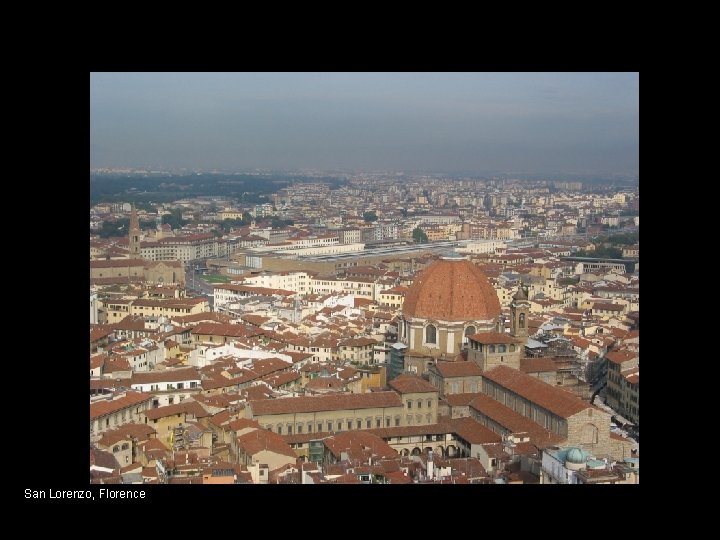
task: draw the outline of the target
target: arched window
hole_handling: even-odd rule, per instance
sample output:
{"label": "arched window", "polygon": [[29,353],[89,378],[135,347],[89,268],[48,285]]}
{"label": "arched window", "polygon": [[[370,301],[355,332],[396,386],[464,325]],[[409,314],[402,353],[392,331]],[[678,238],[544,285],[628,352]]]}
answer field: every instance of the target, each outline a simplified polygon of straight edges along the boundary
{"label": "arched window", "polygon": [[471,336],[477,333],[476,330],[477,329],[473,326],[468,326],[465,330],[464,334],[466,338],[467,337]]}
{"label": "arched window", "polygon": [[524,313],[520,313],[519,318],[519,328],[525,328],[525,315]]}
{"label": "arched window", "polygon": [[495,345],[490,345],[489,348],[489,353],[495,353]]}
{"label": "arched window", "polygon": [[437,342],[437,334],[436,327],[431,324],[426,327],[426,340],[425,338],[426,343],[436,344]]}
{"label": "arched window", "polygon": [[513,344],[509,345],[509,352],[515,352],[515,346],[516,345]]}
{"label": "arched window", "polygon": [[504,345],[499,345],[498,347],[498,351],[499,353],[503,353],[506,352],[506,346]]}
{"label": "arched window", "polygon": [[113,453],[115,453],[119,451],[120,450],[119,445],[118,447],[117,445],[113,447]]}

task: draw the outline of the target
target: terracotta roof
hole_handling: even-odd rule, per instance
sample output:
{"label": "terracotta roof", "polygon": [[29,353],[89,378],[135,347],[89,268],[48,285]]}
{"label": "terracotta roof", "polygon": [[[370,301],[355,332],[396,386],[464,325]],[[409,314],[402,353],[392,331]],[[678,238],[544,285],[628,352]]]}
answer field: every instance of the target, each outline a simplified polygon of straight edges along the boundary
{"label": "terracotta roof", "polygon": [[142,298],[133,301],[133,307],[155,307],[178,308],[184,308],[182,309],[192,308],[198,304],[207,303],[207,299],[203,297],[190,297],[186,298],[153,299]]}
{"label": "terracotta roof", "polygon": [[102,400],[90,403],[90,418],[93,419],[127,408],[144,403],[149,402],[153,397],[151,394],[129,391],[123,396],[110,401],[106,400]]}
{"label": "terracotta roof", "polygon": [[617,364],[621,364],[629,361],[639,356],[638,353],[627,350],[618,350],[607,353],[606,358],[611,362]]}
{"label": "terracotta roof", "polygon": [[473,376],[482,374],[482,370],[475,362],[469,361],[448,362],[446,361],[437,361],[436,366],[440,374],[445,378],[458,377]]}
{"label": "terracotta roof", "polygon": [[482,444],[497,443],[502,441],[502,437],[481,424],[476,420],[469,417],[459,418],[446,421],[454,433],[462,438],[466,441],[472,444]]}
{"label": "terracotta roof", "polygon": [[539,358],[520,358],[520,370],[525,373],[552,372],[557,371],[558,367],[552,357],[543,357]]}
{"label": "terracotta roof", "polygon": [[106,326],[105,327],[95,326],[90,329],[90,344],[101,339],[108,336],[113,335],[114,331],[112,327]]}
{"label": "terracotta roof", "polygon": [[585,402],[575,395],[567,391],[544,382],[537,378],[525,374],[519,371],[506,366],[498,366],[483,373],[483,378],[494,382],[510,390],[558,416],[565,418],[572,416],[593,406]]}
{"label": "terracotta roof", "polygon": [[403,316],[408,317],[429,318],[433,319],[455,321],[480,320],[493,320],[499,315],[501,310],[497,294],[485,275],[477,266],[468,260],[462,259],[455,260],[441,259],[434,262],[416,276],[406,295],[403,307]]}
{"label": "terracotta roof", "polygon": [[205,417],[210,415],[198,402],[186,400],[177,404],[176,404],[144,411],[145,416],[150,420],[157,419],[179,414],[191,414],[198,418]]}
{"label": "terracotta roof", "polygon": [[201,322],[192,329],[192,333],[196,335],[214,335],[228,337],[248,337],[262,334],[262,332],[255,327],[251,327],[241,324],[220,324]]}
{"label": "terracotta roof", "polygon": [[134,438],[139,441],[149,440],[151,435],[156,434],[156,430],[148,425],[131,423],[104,433],[102,437],[98,442],[99,445],[108,447],[115,444],[117,442]]}
{"label": "terracotta roof", "polygon": [[364,457],[375,456],[383,458],[390,458],[398,456],[398,452],[387,444],[383,439],[374,434],[359,430],[339,433],[323,439],[323,442],[330,452],[337,458],[341,457],[342,452],[348,452],[350,459],[361,459]]}
{"label": "terracotta roof", "polygon": [[403,374],[392,380],[387,384],[392,388],[401,394],[416,393],[438,392],[438,389],[423,379],[413,375]]}
{"label": "terracotta roof", "polygon": [[456,394],[448,394],[444,396],[444,400],[452,407],[461,406],[467,406],[474,398],[478,396],[478,393],[460,393]]}
{"label": "terracotta roof", "polygon": [[263,429],[257,421],[244,418],[240,418],[229,422],[228,427],[229,429],[236,432],[241,430],[250,428],[255,429]]}
{"label": "terracotta roof", "polygon": [[90,260],[90,269],[99,268],[118,268],[137,267],[141,267],[145,265],[146,261],[142,259],[113,259],[109,260]]}
{"label": "terracotta roof", "polygon": [[129,383],[134,384],[146,384],[162,382],[167,382],[188,381],[195,380],[200,381],[201,377],[197,369],[193,367],[188,368],[174,369],[168,369],[157,371],[133,373]]}
{"label": "terracotta roof", "polygon": [[527,433],[536,444],[541,444],[545,445],[558,443],[564,438],[545,429],[538,424],[496,401],[485,394],[479,394],[470,402],[470,407],[478,411],[512,433]]}
{"label": "terracotta roof", "polygon": [[198,322],[215,321],[221,323],[228,323],[233,320],[233,318],[222,313],[216,312],[211,312],[207,312],[197,313],[196,314],[180,316],[178,315],[171,315],[170,318],[173,322],[177,322],[181,324],[186,324],[194,322]]}
{"label": "terracotta roof", "polygon": [[295,453],[280,435],[263,429],[259,429],[243,435],[237,438],[237,444],[239,449],[245,453],[252,456],[263,451],[268,451],[294,458],[298,457]]}
{"label": "terracotta roof", "polygon": [[90,360],[90,369],[96,369],[102,367],[104,364],[106,357],[105,355],[97,355],[99,356],[91,357]]}
{"label": "terracotta roof", "polygon": [[349,410],[391,407],[402,407],[400,396],[394,392],[373,392],[375,393],[336,395],[329,395],[313,397],[299,397],[254,401],[249,402],[253,416],[336,410]]}
{"label": "terracotta roof", "polygon": [[362,337],[358,338],[350,338],[343,340],[338,343],[339,346],[360,347],[371,345],[377,345],[378,341],[368,337]]}
{"label": "terracotta roof", "polygon": [[518,343],[517,339],[506,333],[501,333],[493,331],[489,332],[485,332],[476,334],[469,336],[469,340],[475,341],[479,343],[488,345],[493,344],[503,344]]}

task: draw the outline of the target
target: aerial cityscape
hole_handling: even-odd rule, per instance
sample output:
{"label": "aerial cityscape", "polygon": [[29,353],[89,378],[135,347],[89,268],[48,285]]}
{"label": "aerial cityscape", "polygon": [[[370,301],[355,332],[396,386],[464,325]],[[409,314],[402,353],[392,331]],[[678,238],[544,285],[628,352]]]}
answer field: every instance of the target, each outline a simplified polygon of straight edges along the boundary
{"label": "aerial cityscape", "polygon": [[90,484],[121,484],[132,490],[155,484],[639,484],[639,236],[638,73],[480,73],[232,74],[92,73],[90,77]]}

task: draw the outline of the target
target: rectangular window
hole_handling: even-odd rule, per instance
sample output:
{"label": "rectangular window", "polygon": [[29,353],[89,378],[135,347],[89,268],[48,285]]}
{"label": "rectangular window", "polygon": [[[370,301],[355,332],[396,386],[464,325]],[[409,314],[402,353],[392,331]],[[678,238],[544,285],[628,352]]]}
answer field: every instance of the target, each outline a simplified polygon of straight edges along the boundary
{"label": "rectangular window", "polygon": [[401,418],[397,417],[395,419],[395,426],[398,427],[400,426],[400,419]]}
{"label": "rectangular window", "polygon": [[407,403],[407,407],[408,409],[412,409],[412,401],[408,400]]}
{"label": "rectangular window", "polygon": [[287,427],[287,431],[288,435],[291,435],[293,432],[293,427],[292,425],[288,425]]}

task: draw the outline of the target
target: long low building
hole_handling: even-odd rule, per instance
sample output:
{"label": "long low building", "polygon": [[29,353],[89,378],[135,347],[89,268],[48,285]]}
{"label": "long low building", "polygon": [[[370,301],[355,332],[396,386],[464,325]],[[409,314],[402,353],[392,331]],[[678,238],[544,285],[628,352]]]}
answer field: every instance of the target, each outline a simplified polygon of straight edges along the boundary
{"label": "long low building", "polygon": [[[613,454],[617,447],[610,439],[610,414],[584,401],[568,391],[548,384],[514,369],[504,366],[498,366],[482,374],[482,393],[521,416],[529,420],[563,440],[562,444],[579,447],[595,453]],[[482,412],[483,406],[476,407]]]}
{"label": "long low building", "polygon": [[178,284],[184,287],[185,281],[185,274],[183,264],[180,260],[153,261],[141,259],[126,259],[96,260],[90,260],[90,277],[91,283],[104,284],[111,284],[123,279],[137,280],[149,283],[166,284]]}
{"label": "long low building", "polygon": [[255,420],[266,429],[281,434],[297,434],[330,431],[345,431],[378,427],[402,426],[406,425],[403,413],[403,404],[400,396],[392,391],[361,394],[327,395],[314,397],[299,397],[268,400],[250,401],[246,408],[246,418]]}

